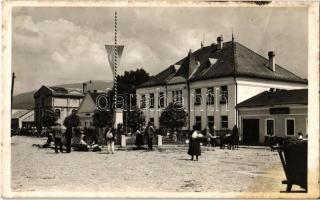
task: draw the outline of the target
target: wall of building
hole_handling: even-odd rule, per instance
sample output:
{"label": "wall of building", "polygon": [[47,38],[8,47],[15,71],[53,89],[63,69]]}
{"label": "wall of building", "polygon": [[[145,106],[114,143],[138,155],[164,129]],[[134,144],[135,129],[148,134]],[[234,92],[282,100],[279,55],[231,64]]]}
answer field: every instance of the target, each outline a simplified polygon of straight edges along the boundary
{"label": "wall of building", "polygon": [[260,93],[269,90],[270,88],[283,89],[289,89],[287,90],[294,89],[306,89],[308,85],[304,84],[294,83],[277,81],[249,78],[238,78],[236,79],[237,83],[237,89],[238,87],[237,97],[238,103],[239,103]]}
{"label": "wall of building", "polygon": [[[157,87],[139,88],[136,91],[138,105],[139,109],[140,107],[141,96],[144,95],[146,96],[146,108],[141,109],[143,112],[146,118],[146,122],[149,122],[152,117],[154,120],[154,125],[158,128],[160,124],[159,125],[159,120],[161,113],[162,108],[159,108],[159,103],[158,101],[160,92],[164,92],[165,96],[167,96],[168,99],[166,100],[171,99],[172,101],[172,97],[166,93],[167,91],[165,86],[155,86]],[[151,92],[152,93],[154,94],[154,108],[149,108],[150,104],[149,100]],[[167,105],[165,100],[165,107]]]}
{"label": "wall of building", "polygon": [[[188,102],[190,102],[190,129],[195,125],[195,120],[197,116],[201,116],[201,129],[208,127],[208,116],[214,116],[215,129],[222,129],[221,124],[221,116],[228,116],[228,129],[231,129],[238,122],[237,112],[235,108],[236,104],[248,99],[258,94],[271,88],[284,89],[298,89],[307,88],[307,85],[294,83],[248,78],[237,78],[235,79],[230,77],[228,78],[221,78],[197,81],[190,83],[190,99],[188,99],[187,84],[178,84],[165,86],[142,88],[137,89],[136,94],[137,92],[138,103],[142,94],[146,95],[146,99],[148,99],[150,93],[154,93],[155,97],[155,109],[149,109],[149,101],[146,102],[146,109],[142,109],[146,117],[146,121],[149,121],[153,117],[155,126],[159,128],[159,118],[161,114],[161,110],[157,109],[158,105],[157,99],[160,91],[164,92],[167,96],[168,103],[172,101],[172,91],[182,90],[184,106],[188,112]],[[228,99],[227,103],[220,103],[220,86],[227,86],[228,90]],[[214,101],[214,105],[207,105],[206,101],[207,97],[207,88],[213,87],[215,96]],[[201,89],[202,98],[201,105],[194,105],[195,97],[195,89]],[[188,125],[183,128],[187,129]]]}
{"label": "wall of building", "polygon": [[242,125],[243,119],[259,119],[259,133],[259,142],[264,144],[266,133],[266,119],[273,119],[275,125],[274,130],[275,136],[282,137],[286,137],[285,129],[286,123],[286,119],[295,119],[295,126],[294,135],[289,137],[298,137],[298,132],[302,132],[303,136],[305,137],[307,133],[307,121],[308,116],[307,105],[292,105],[290,106],[286,105],[276,107],[289,107],[290,111],[290,114],[275,114],[271,115],[269,112],[270,107],[242,108],[239,109],[239,123],[240,137],[243,138],[243,127]]}
{"label": "wall of building", "polygon": [[[215,79],[193,82],[190,84],[190,88],[191,116],[190,120],[191,128],[195,123],[195,116],[201,116],[201,129],[208,128],[208,116],[214,116],[214,120],[215,128],[219,130],[222,129],[221,124],[221,116],[228,116],[228,129],[230,129],[235,125],[236,121],[236,114],[235,109],[236,101],[235,103],[236,97],[235,92],[236,88],[235,86],[235,82],[233,78],[218,78],[220,79]],[[227,103],[220,103],[220,86],[227,86],[228,90],[228,99]],[[214,91],[214,105],[207,105],[206,101],[207,97],[207,88],[213,87]],[[194,105],[195,91],[197,89],[201,89],[202,98],[201,105]]]}

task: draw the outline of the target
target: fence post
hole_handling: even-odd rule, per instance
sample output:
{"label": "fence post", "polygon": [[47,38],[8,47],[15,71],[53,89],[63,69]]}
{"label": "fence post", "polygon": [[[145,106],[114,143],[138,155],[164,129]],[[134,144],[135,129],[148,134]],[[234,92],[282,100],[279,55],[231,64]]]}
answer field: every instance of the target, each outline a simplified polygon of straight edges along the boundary
{"label": "fence post", "polygon": [[160,147],[162,146],[162,136],[160,135],[159,134],[157,140],[158,138],[157,142],[159,148]]}
{"label": "fence post", "polygon": [[121,147],[126,147],[126,136],[125,135],[121,135]]}

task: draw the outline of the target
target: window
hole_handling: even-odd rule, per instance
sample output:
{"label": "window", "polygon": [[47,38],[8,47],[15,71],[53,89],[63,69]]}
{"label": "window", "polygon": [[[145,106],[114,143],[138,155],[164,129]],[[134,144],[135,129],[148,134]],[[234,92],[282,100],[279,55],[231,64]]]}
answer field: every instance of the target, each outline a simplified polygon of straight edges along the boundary
{"label": "window", "polygon": [[45,100],[44,96],[41,100],[41,106],[44,107],[45,105]]}
{"label": "window", "polygon": [[269,136],[274,136],[274,129],[275,131],[274,124],[274,119],[266,119],[266,132],[265,134]]}
{"label": "window", "polygon": [[220,89],[221,90],[220,95],[221,93],[220,99],[220,103],[226,103],[228,100],[228,90],[227,86],[221,86]]}
{"label": "window", "polygon": [[150,108],[154,108],[154,95],[152,92],[150,95]]}
{"label": "window", "polygon": [[214,104],[214,91],[213,87],[209,87],[208,89],[207,87],[207,104],[210,105]]}
{"label": "window", "polygon": [[200,130],[201,128],[201,116],[196,116],[195,119],[195,124],[196,128]]}
{"label": "window", "polygon": [[182,103],[182,90],[175,90],[177,91],[172,91],[172,96],[174,104],[175,103]]}
{"label": "window", "polygon": [[164,97],[164,93],[162,92],[160,92],[159,95],[159,105],[158,103],[159,107],[160,108],[164,108],[165,104],[164,106],[164,99],[165,101]]}
{"label": "window", "polygon": [[210,129],[214,127],[214,116],[208,116],[208,128]]}
{"label": "window", "polygon": [[195,101],[194,105],[201,105],[201,101],[202,99],[201,96],[202,98],[201,93],[201,89],[195,89]]}
{"label": "window", "polygon": [[294,119],[286,119],[285,127],[286,135],[295,135],[295,123]]}
{"label": "window", "polygon": [[227,129],[228,127],[228,116],[221,116],[221,128],[223,129]]}
{"label": "window", "polygon": [[150,118],[149,121],[149,123],[150,121],[153,126],[154,124],[154,118]]}
{"label": "window", "polygon": [[146,99],[146,96],[144,94],[142,95],[141,96],[140,108],[142,108],[142,109],[146,107],[146,101],[145,103]]}

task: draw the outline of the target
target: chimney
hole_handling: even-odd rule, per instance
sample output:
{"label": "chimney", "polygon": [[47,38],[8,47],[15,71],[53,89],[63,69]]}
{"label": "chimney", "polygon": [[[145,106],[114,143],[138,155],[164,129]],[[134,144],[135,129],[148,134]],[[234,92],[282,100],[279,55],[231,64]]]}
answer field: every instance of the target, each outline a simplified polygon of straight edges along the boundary
{"label": "chimney", "polygon": [[222,49],[223,45],[223,36],[222,35],[218,37],[217,38],[218,49]]}
{"label": "chimney", "polygon": [[275,55],[274,51],[269,51],[268,53],[269,61],[268,65],[269,69],[273,71],[274,73],[275,71]]}
{"label": "chimney", "polygon": [[87,83],[83,83],[83,93],[85,94],[87,91]]}

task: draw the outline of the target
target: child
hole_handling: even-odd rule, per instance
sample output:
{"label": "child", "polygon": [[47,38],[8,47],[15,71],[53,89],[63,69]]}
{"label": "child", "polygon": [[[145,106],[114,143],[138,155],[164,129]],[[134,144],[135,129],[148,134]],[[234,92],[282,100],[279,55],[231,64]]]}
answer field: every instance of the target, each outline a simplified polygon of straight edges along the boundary
{"label": "child", "polygon": [[63,152],[61,141],[61,124],[57,123],[56,122],[55,126],[54,126],[52,131],[54,136],[55,152],[58,153],[58,145],[61,153],[62,152]]}

